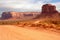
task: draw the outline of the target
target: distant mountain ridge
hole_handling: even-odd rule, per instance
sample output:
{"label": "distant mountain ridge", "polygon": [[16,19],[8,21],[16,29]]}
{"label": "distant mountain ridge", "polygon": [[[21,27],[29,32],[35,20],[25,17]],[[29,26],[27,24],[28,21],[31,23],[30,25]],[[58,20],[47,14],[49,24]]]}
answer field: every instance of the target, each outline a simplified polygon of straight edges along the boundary
{"label": "distant mountain ridge", "polygon": [[[9,12],[3,12],[1,18],[4,19],[11,19],[9,18],[18,19],[36,19],[41,18],[39,19],[44,18],[49,18],[53,19],[58,18],[56,19],[60,20],[60,13],[56,10],[56,6],[51,4],[44,4],[42,7],[42,11],[40,12],[13,12],[15,11]],[[11,9],[6,9],[2,8],[5,10],[11,10]],[[12,11],[13,10],[15,9],[12,9]]]}
{"label": "distant mountain ridge", "polygon": [[1,18],[1,19],[5,20],[3,19],[12,19],[10,18],[15,19],[24,19],[24,20],[36,18],[35,17],[41,13],[39,12],[3,12]]}

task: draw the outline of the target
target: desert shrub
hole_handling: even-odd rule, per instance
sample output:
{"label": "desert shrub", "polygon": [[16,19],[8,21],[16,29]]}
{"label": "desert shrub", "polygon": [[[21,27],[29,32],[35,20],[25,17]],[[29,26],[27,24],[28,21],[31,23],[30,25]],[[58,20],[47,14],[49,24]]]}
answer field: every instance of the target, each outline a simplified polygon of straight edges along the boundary
{"label": "desert shrub", "polygon": [[60,24],[60,21],[51,21],[51,23],[56,24]]}
{"label": "desert shrub", "polygon": [[36,25],[35,24],[31,24],[31,27],[35,27]]}

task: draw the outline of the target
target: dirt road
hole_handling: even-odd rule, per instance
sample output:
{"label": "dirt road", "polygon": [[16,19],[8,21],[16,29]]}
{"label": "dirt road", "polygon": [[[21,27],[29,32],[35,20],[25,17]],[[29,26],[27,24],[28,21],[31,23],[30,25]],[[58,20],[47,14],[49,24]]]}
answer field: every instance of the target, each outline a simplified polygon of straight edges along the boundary
{"label": "dirt road", "polygon": [[11,25],[0,25],[0,40],[60,40],[60,35],[47,33],[48,32],[42,32],[34,30],[32,30],[28,29],[15,26]]}

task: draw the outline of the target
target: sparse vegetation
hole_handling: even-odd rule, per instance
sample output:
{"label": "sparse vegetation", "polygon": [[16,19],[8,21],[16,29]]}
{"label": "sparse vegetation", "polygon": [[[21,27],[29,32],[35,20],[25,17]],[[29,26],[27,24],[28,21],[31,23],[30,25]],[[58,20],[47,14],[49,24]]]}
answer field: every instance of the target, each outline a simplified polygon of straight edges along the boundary
{"label": "sparse vegetation", "polygon": [[36,19],[37,20],[28,20],[22,21],[18,20],[17,22],[16,20],[14,21],[9,20],[11,21],[7,20],[9,21],[0,21],[0,25],[16,25],[20,27],[34,27],[47,29],[51,29],[52,28],[53,29],[60,30],[60,21],[55,21],[57,20],[54,21],[50,19],[40,21],[42,20],[38,19],[40,20]]}

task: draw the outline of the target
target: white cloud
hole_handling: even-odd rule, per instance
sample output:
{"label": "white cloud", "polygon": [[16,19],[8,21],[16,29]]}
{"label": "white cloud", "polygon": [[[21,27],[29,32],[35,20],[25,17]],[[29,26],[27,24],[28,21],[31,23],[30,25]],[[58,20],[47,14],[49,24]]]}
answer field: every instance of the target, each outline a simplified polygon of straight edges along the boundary
{"label": "white cloud", "polygon": [[[44,2],[50,2],[52,0],[0,0],[0,4],[2,4],[2,6],[8,6],[6,7],[10,6],[14,7],[14,6],[17,8],[18,8],[21,6],[25,5],[24,6],[26,5],[27,6],[31,5],[30,6],[37,4],[37,7],[40,3],[41,4]],[[16,7],[15,4],[16,5],[17,5]],[[19,6],[19,7],[17,6],[20,5]]]}
{"label": "white cloud", "polygon": [[[46,3],[49,3],[54,0],[0,0],[0,3],[2,7],[3,7],[16,8],[24,9],[31,10],[41,10],[41,6]],[[57,3],[56,2],[57,9],[60,8],[59,4],[60,4],[60,3]],[[51,3],[54,4],[55,4],[55,3]],[[57,4],[58,4],[58,5],[57,6]]]}
{"label": "white cloud", "polygon": [[57,10],[60,11],[60,2],[55,2],[57,3],[50,3],[54,5],[55,5]]}
{"label": "white cloud", "polygon": [[[18,0],[18,1],[17,0],[13,0],[13,1],[11,0],[10,1],[4,1],[4,0],[3,1],[0,1],[0,4],[3,4],[1,6],[3,6],[3,7],[10,7],[10,8],[21,8],[21,9],[27,9],[27,10],[30,9],[30,10],[40,10],[40,6],[41,6],[42,2],[38,0],[37,2],[36,0],[33,0],[33,1],[32,0]],[[36,4],[35,1],[36,1]],[[39,2],[38,1],[39,1]],[[31,3],[32,2],[32,3]],[[39,2],[40,2],[40,3]]]}

